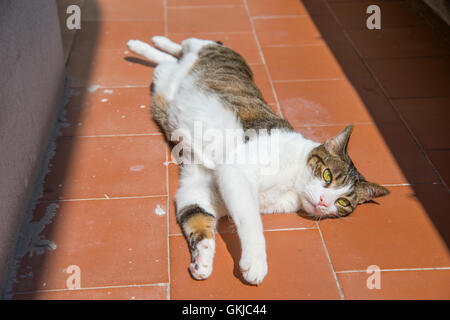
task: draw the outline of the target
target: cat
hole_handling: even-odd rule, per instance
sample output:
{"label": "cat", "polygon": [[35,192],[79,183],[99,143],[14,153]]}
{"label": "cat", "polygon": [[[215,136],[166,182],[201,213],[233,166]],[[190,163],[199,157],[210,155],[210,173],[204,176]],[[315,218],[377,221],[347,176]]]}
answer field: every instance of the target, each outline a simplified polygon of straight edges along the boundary
{"label": "cat", "polygon": [[[231,216],[236,226],[242,249],[239,267],[246,282],[253,285],[261,284],[268,271],[266,247],[260,213],[304,212],[308,216],[317,219],[348,216],[358,205],[389,193],[383,186],[368,181],[357,171],[346,150],[353,127],[349,125],[334,137],[322,143],[309,140],[294,130],[288,121],[276,115],[265,101],[254,81],[252,71],[241,55],[219,42],[190,38],[182,41],[181,45],[161,36],[156,36],[151,39],[155,47],[138,40],[130,40],[126,43],[131,50],[156,64],[151,86],[152,104],[152,116],[168,140],[183,146],[181,154],[190,156],[182,159],[192,159],[192,155],[198,156],[199,161],[185,161],[180,166],[180,186],[175,196],[176,216],[189,245],[191,256],[189,270],[193,278],[200,280],[208,278],[212,273],[215,248],[215,233],[218,219],[225,215]],[[208,140],[205,135],[195,138],[195,127],[225,134],[229,129],[238,133],[238,142],[232,144],[230,149],[218,147],[212,152],[206,152],[214,140]],[[223,162],[221,156],[232,154],[239,156],[245,153],[250,161],[260,157],[267,163],[276,163],[275,170],[264,172],[262,162]],[[251,149],[259,143],[276,138],[277,143],[274,149]],[[251,150],[259,150],[257,157]],[[251,136],[244,133],[253,130]],[[206,148],[197,146],[203,142]]]}

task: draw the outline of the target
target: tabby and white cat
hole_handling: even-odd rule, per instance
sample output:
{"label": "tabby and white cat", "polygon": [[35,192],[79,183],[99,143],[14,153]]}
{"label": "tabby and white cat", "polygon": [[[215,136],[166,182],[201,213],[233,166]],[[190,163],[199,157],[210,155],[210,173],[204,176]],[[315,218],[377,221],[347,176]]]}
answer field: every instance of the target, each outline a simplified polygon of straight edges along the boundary
{"label": "tabby and white cat", "polygon": [[[152,87],[152,115],[169,141],[183,141],[191,151],[200,155],[202,163],[183,163],[180,167],[180,186],[175,198],[177,219],[188,241],[192,257],[189,269],[195,279],[206,279],[211,275],[214,259],[216,223],[221,216],[229,214],[235,223],[242,250],[239,266],[245,279],[251,284],[260,284],[268,272],[265,242],[260,213],[295,212],[302,210],[313,218],[342,217],[348,215],[360,204],[390,193],[385,187],[367,181],[356,169],[347,153],[347,146],[353,126],[349,126],[337,135],[322,144],[311,141],[294,131],[289,123],[276,115],[265,101],[253,80],[253,74],[245,61],[239,54],[217,42],[192,38],[183,41],[181,45],[161,36],[151,38],[153,43],[159,50],[139,40],[130,40],[127,44],[132,51],[157,64],[154,73]],[[231,129],[241,132],[254,128],[258,132],[250,138],[242,136],[243,143],[223,152],[248,153],[253,144],[269,139],[276,133],[279,141],[276,157],[278,163],[276,172],[265,175],[259,163],[223,163],[193,147],[191,138],[198,123],[205,129],[224,131]],[[270,161],[275,158],[267,152],[261,155]],[[174,133],[180,130],[185,134],[178,134],[174,140]]]}

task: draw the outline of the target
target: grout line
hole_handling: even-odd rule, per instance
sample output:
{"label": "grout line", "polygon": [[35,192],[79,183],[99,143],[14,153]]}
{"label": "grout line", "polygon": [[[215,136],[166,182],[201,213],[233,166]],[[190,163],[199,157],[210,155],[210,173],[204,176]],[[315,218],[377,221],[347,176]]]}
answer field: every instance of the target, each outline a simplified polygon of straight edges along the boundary
{"label": "grout line", "polygon": [[[171,276],[170,245],[170,198],[169,175],[169,163],[170,161],[169,148],[167,144],[165,144],[165,162],[167,165],[165,165],[166,175],[166,191],[167,195],[166,204],[166,208],[167,212],[166,217],[166,226],[167,240],[166,238],[167,254],[168,281],[167,292],[167,300],[171,300]],[[168,9],[167,0],[164,0],[164,35],[167,39],[169,33],[168,28]]]}
{"label": "grout line", "polygon": [[242,7],[242,5],[235,5],[231,4],[229,5],[223,4],[225,5],[201,5],[183,6],[167,6],[167,8],[174,9],[186,9],[203,8],[235,8]]}
{"label": "grout line", "polygon": [[[166,166],[166,191],[168,195],[166,201],[167,201],[166,208],[167,212],[166,217],[166,221],[167,243],[167,250],[168,276],[169,284],[167,294],[167,300],[171,300],[171,292],[170,288],[171,278],[171,271],[170,267],[171,263],[170,258],[170,201],[169,172],[169,168],[170,167]],[[169,149],[167,145],[166,146],[166,162],[170,161],[169,160]]]}
{"label": "grout line", "polygon": [[261,45],[258,37],[256,33],[255,27],[248,8],[247,0],[243,0],[244,6],[248,16],[251,26],[254,38],[255,38],[259,53],[267,75],[275,100],[277,107],[277,109],[281,118],[284,118],[283,115],[275,88],[267,65],[263,54]]}
{"label": "grout line", "polygon": [[343,27],[341,23],[337,17],[335,13],[327,2],[323,1],[339,26],[342,30],[346,38],[349,42],[353,49],[359,57],[361,61],[364,65],[366,69],[378,85],[381,91],[388,100],[392,108],[397,115],[418,148],[420,152],[446,189],[450,193],[450,186],[448,186],[438,170],[437,169],[428,156],[425,150],[417,138],[413,133],[407,122],[402,115],[393,102],[391,96],[390,98],[382,84],[368,64],[365,58],[362,56],[354,42]]}
{"label": "grout line", "polygon": [[[431,271],[446,270],[450,270],[450,267],[431,267],[427,268],[407,268],[387,269],[381,269],[378,271],[383,272],[395,272],[414,271]],[[360,273],[365,273],[368,271],[366,270],[346,270],[344,271],[336,271],[337,274]]]}
{"label": "grout line", "polygon": [[85,198],[65,199],[48,199],[40,200],[38,203],[62,202],[67,202],[88,201],[109,200],[118,200],[137,199],[157,198],[159,197],[168,197],[168,195],[156,195],[140,196],[136,196],[116,197],[109,197],[106,193],[104,198]]}
{"label": "grout line", "polygon": [[163,134],[159,133],[143,133],[139,134],[114,134],[94,135],[85,135],[75,136],[67,135],[63,135],[60,137],[77,138],[93,138],[112,137],[126,137],[145,136],[160,136]]}
{"label": "grout line", "polygon": [[[450,54],[432,54],[430,55],[411,56],[407,57],[361,57],[365,60],[370,61],[389,60],[405,60],[424,59],[429,59],[442,58],[449,58]],[[348,29],[344,29],[345,32]]]}
{"label": "grout line", "polygon": [[330,256],[324,240],[323,235],[318,222],[316,221],[317,228],[319,232],[320,237],[327,257],[330,264],[331,269],[336,282],[337,287],[341,298],[341,300],[345,300],[344,294],[340,283],[338,278],[334,267]]}
{"label": "grout line", "polygon": [[404,97],[400,96],[390,97],[387,99],[394,100],[393,103],[395,100],[406,99],[410,99],[408,100],[417,99],[436,99],[449,98],[449,95],[435,95],[431,96],[406,96]]}
{"label": "grout line", "polygon": [[73,292],[74,291],[91,290],[112,289],[127,288],[148,287],[158,287],[167,286],[170,284],[168,283],[153,283],[151,284],[143,284],[121,285],[110,286],[88,287],[84,287],[77,289],[55,289],[39,290],[16,292],[12,293],[15,295],[21,295],[37,293],[56,292],[65,292],[69,291]]}
{"label": "grout line", "polygon": [[168,37],[168,11],[167,0],[164,0],[163,4],[164,10],[164,36],[167,37]]}
{"label": "grout line", "polygon": [[[215,32],[192,32],[189,34],[197,35],[195,34],[210,35],[221,34],[225,35],[232,34],[253,34],[253,32],[251,31],[238,31],[222,32],[219,31]],[[183,33],[177,32],[173,32],[175,33],[170,33],[171,36],[176,35],[185,34],[189,32],[181,32]]]}
{"label": "grout line", "polygon": [[250,18],[256,20],[267,20],[271,19],[292,18],[309,18],[309,15],[284,15],[264,16],[250,16],[250,14],[249,13]]}
{"label": "grout line", "polygon": [[442,185],[442,183],[440,182],[431,182],[429,183],[404,183],[394,184],[381,184],[382,186],[395,187],[408,186],[425,185]]}
{"label": "grout line", "polygon": [[319,43],[313,44],[315,43],[310,43],[308,44],[287,44],[269,45],[265,45],[264,48],[283,48],[287,47],[289,48],[308,47],[323,47],[327,46],[323,43]]}
{"label": "grout line", "polygon": [[125,85],[108,86],[98,85],[84,85],[70,86],[69,84],[69,88],[74,89],[84,89],[87,91],[88,88],[94,86],[97,88],[96,91],[100,89],[111,89],[130,88],[136,88],[147,87],[151,86],[148,83],[146,84]]}
{"label": "grout line", "polygon": [[[325,127],[329,127],[347,125],[348,122],[344,122],[346,123],[340,123],[322,124],[312,124],[294,125],[295,129],[300,128],[308,128]],[[362,126],[362,125],[366,126],[373,125],[375,124],[372,122],[353,122],[353,125]]]}
{"label": "grout line", "polygon": [[[289,228],[271,229],[263,230],[263,232],[270,232],[289,231],[296,231],[311,230],[315,230],[318,228],[316,227],[300,227],[296,228]],[[235,231],[231,230],[231,231],[220,232],[216,232],[216,234],[237,234],[237,231]],[[172,233],[168,235],[171,237],[183,236],[183,234],[181,233]]]}
{"label": "grout line", "polygon": [[318,228],[316,227],[300,227],[296,228],[286,228],[272,229],[262,230],[265,232],[270,232],[287,231],[291,231],[308,230],[314,230]]}
{"label": "grout line", "polygon": [[276,83],[283,83],[300,82],[304,82],[323,81],[344,81],[347,79],[343,78],[319,78],[317,79],[304,79],[286,80],[274,80],[271,82]]}

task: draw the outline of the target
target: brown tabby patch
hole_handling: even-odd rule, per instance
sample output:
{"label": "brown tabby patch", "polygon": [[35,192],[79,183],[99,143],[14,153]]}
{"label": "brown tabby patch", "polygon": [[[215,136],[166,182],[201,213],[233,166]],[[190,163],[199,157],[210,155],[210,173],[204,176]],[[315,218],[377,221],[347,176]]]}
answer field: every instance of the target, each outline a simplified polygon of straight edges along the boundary
{"label": "brown tabby patch", "polygon": [[191,205],[182,209],[179,214],[179,221],[191,249],[195,249],[197,243],[204,239],[213,239],[216,225],[216,218],[212,215],[208,213],[199,206],[197,205]]}
{"label": "brown tabby patch", "polygon": [[199,57],[193,66],[191,72],[198,73],[198,85],[206,91],[217,95],[221,100],[225,106],[236,112],[243,126],[244,130],[253,129],[257,130],[262,129],[270,130],[277,129],[293,130],[289,122],[277,116],[266,102],[253,80],[253,74],[250,68],[242,57],[237,53],[229,48],[215,44],[204,46],[199,52]]}

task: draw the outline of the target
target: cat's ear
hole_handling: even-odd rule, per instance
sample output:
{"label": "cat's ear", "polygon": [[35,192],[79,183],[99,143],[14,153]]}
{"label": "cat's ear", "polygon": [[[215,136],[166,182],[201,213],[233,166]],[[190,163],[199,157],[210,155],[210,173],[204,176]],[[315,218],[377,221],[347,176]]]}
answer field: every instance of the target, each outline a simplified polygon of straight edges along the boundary
{"label": "cat's ear", "polygon": [[347,153],[347,148],[350,136],[353,130],[353,125],[349,125],[344,129],[337,135],[335,137],[331,138],[324,143],[325,149],[332,154],[337,155],[343,155]]}
{"label": "cat's ear", "polygon": [[361,181],[358,185],[359,190],[358,195],[358,202],[359,204],[370,201],[375,198],[387,195],[391,192],[386,188],[375,183],[365,181]]}

